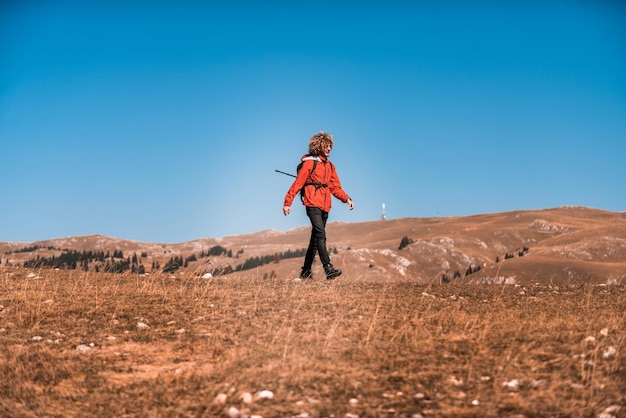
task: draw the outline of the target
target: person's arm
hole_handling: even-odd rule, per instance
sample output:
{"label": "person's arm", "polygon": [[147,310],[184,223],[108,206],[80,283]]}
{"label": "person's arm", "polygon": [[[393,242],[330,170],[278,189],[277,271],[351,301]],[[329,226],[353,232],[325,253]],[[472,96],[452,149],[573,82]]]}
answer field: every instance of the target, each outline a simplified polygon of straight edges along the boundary
{"label": "person's arm", "polygon": [[354,204],[352,200],[348,195],[343,189],[334,165],[333,166],[331,176],[329,184],[329,188],[332,194],[341,201],[348,204],[351,210],[355,209],[354,208]]}
{"label": "person's arm", "polygon": [[295,180],[286,194],[284,199],[283,212],[286,217],[290,212],[290,208],[296,196],[304,186],[311,173],[313,166],[313,161],[304,161],[302,166],[297,175],[296,180]]}

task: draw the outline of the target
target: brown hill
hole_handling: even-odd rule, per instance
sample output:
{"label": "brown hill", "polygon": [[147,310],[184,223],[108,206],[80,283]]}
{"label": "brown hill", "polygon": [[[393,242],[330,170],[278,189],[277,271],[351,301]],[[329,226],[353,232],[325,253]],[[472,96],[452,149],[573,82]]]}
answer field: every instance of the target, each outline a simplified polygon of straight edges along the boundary
{"label": "brown hill", "polygon": [[[626,284],[626,214],[581,207],[561,207],[547,210],[528,210],[468,216],[432,218],[412,218],[356,223],[330,223],[327,229],[329,246],[334,264],[346,272],[342,279],[384,281],[397,280],[423,282],[519,283],[534,282],[562,284],[584,282]],[[199,257],[177,272],[201,274],[239,265],[256,258],[272,260],[254,269],[255,273],[264,276],[278,276],[290,280],[297,277],[302,258],[283,258],[284,252],[302,249],[308,243],[309,227],[301,227],[284,233],[272,230],[214,239],[202,239],[176,244],[145,243],[111,238],[100,235],[47,240],[33,243],[0,243],[0,260],[18,265],[29,259],[61,254],[62,250],[87,251],[123,251],[125,257],[142,254],[141,261],[150,271],[150,265],[157,261],[162,268],[169,258],[197,256],[218,245],[230,251],[229,255]],[[321,279],[319,263],[314,271]],[[407,245],[399,250],[403,237]]]}

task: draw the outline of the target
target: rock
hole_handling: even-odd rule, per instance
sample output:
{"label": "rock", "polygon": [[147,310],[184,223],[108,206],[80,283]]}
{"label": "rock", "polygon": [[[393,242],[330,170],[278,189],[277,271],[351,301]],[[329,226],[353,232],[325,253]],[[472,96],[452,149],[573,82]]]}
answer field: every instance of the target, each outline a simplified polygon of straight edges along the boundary
{"label": "rock", "polygon": [[90,351],[93,347],[88,345],[83,344],[76,346],[76,350],[80,352],[86,352]]}
{"label": "rock", "polygon": [[591,336],[589,336],[584,339],[584,343],[587,345],[594,345],[596,341],[595,337]]}
{"label": "rock", "polygon": [[615,348],[611,346],[609,346],[603,353],[603,358],[608,360],[609,359],[613,358],[616,354],[617,352]]}
{"label": "rock", "polygon": [[451,376],[448,378],[448,382],[455,386],[462,386],[464,382],[463,381],[462,379],[456,378],[455,376]]}
{"label": "rock", "polygon": [[616,418],[616,414],[621,408],[620,406],[616,405],[612,405],[606,408],[605,408],[603,412],[597,415],[597,418]]}
{"label": "rock", "polygon": [[516,390],[519,388],[520,384],[519,380],[517,379],[513,379],[513,380],[506,382],[504,382],[502,386],[510,390]]}
{"label": "rock", "polygon": [[237,418],[241,417],[241,413],[238,409],[234,407],[230,407],[227,413],[230,418]]}
{"label": "rock", "polygon": [[272,391],[266,390],[262,390],[256,394],[256,398],[257,400],[264,399],[273,399],[274,395]]}
{"label": "rock", "polygon": [[252,403],[253,399],[252,395],[248,392],[245,392],[241,394],[240,398],[244,403],[248,404]]}
{"label": "rock", "polygon": [[221,405],[223,405],[226,403],[227,399],[227,395],[223,393],[219,393],[216,397],[215,396],[214,403]]}

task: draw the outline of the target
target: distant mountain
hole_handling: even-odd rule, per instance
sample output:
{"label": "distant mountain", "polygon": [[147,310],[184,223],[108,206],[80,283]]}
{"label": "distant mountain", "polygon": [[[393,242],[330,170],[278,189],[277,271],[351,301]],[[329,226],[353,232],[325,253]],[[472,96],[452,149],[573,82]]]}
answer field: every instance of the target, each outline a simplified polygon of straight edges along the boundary
{"label": "distant mountain", "polygon": [[[420,282],[523,283],[541,282],[559,284],[588,282],[612,284],[626,284],[626,214],[582,207],[560,207],[546,210],[525,210],[468,216],[427,218],[408,218],[357,223],[329,223],[327,232],[333,263],[345,271],[344,280],[373,280],[377,281],[404,280]],[[176,272],[201,275],[209,272],[236,270],[237,265],[263,265],[230,274],[262,276],[277,275],[290,279],[297,277],[302,257],[290,258],[286,254],[306,247],[310,232],[307,226],[284,232],[271,230],[214,239],[209,238],[174,244],[145,243],[111,238],[100,235],[54,239],[30,243],[0,243],[0,257],[3,267],[7,262],[20,265],[31,258],[56,256],[64,251],[122,251],[125,257],[138,256],[148,272],[157,262],[161,269],[174,256],[186,261]],[[216,248],[225,249],[223,253],[209,250]],[[323,277],[317,263],[318,277]]]}

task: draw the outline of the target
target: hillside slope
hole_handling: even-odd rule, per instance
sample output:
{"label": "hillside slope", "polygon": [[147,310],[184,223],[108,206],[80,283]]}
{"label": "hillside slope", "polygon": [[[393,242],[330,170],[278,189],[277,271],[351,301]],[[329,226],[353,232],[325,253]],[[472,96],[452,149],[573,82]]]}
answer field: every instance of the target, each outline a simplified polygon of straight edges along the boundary
{"label": "hillside slope", "polygon": [[[334,264],[345,271],[344,280],[369,280],[380,281],[397,280],[423,282],[438,281],[484,283],[509,283],[540,282],[557,284],[583,282],[608,283],[626,283],[626,214],[581,207],[561,207],[552,209],[519,211],[443,218],[408,218],[357,223],[329,223],[327,228],[328,242]],[[100,235],[47,240],[33,243],[0,243],[0,260],[17,264],[37,256],[46,257],[65,250],[84,251],[123,251],[125,257],[135,254],[143,254],[142,263],[149,265],[156,261],[162,266],[173,257],[188,257],[201,254],[217,245],[229,250],[231,254],[198,258],[177,272],[201,274],[229,267],[233,269],[247,260],[275,255],[270,262],[256,268],[254,273],[266,276],[283,276],[289,280],[297,276],[302,259],[281,257],[285,252],[302,249],[308,243],[309,227],[303,227],[285,232],[270,230],[249,234],[171,244],[144,243],[105,237]],[[319,262],[314,270],[322,278]],[[399,250],[403,237],[408,245]]]}

